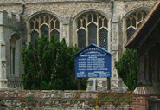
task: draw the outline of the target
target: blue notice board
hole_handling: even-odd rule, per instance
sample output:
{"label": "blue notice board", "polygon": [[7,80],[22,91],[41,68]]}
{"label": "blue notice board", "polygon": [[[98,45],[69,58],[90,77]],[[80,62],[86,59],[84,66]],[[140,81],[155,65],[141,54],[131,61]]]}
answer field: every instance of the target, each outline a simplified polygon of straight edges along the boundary
{"label": "blue notice board", "polygon": [[93,46],[90,46],[82,50],[76,54],[74,55],[76,56],[75,63],[75,77],[78,78],[104,78],[111,77],[112,73],[111,72],[112,69],[111,64],[111,55],[113,54],[111,54],[107,51],[103,49],[102,49],[96,45],[94,44],[90,44]]}

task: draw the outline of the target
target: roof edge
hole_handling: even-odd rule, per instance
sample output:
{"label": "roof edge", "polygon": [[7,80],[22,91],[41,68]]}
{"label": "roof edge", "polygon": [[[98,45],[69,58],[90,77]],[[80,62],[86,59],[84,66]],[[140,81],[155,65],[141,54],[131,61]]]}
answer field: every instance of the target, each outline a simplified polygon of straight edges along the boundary
{"label": "roof edge", "polygon": [[138,33],[140,33],[140,32],[145,26],[145,25],[149,20],[160,4],[160,1],[158,0],[153,6],[150,11],[146,18],[144,19],[142,23],[139,27],[134,33],[131,37],[129,41],[126,43],[125,48],[129,48],[128,47],[137,37]]}
{"label": "roof edge", "polygon": [[79,56],[80,53],[84,51],[88,48],[92,47],[92,46],[101,50],[106,53],[110,55],[114,55],[103,48],[101,48],[95,44],[93,43],[92,43],[90,44],[84,48],[83,48],[79,51],[76,53],[72,55],[75,56]]}

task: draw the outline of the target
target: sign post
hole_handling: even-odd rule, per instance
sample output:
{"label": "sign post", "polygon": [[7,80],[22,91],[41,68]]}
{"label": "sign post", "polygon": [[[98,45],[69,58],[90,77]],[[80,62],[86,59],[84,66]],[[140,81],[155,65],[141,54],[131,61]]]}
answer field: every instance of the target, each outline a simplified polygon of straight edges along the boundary
{"label": "sign post", "polygon": [[110,78],[107,78],[107,90],[111,90],[111,83]]}
{"label": "sign post", "polygon": [[81,90],[81,83],[80,85],[81,81],[79,77],[78,80],[78,90]]}
{"label": "sign post", "polygon": [[[111,62],[112,61],[111,58],[112,54],[106,50],[102,48],[98,47],[98,46],[92,43],[85,48],[74,54],[75,58],[75,77],[78,78],[78,82],[80,83],[79,78],[110,78],[112,74],[111,69],[112,71]],[[79,90],[80,88],[80,84],[78,84]],[[110,84],[109,82],[106,84]],[[109,86],[108,86],[109,88],[111,87]],[[109,81],[108,79],[107,81]]]}

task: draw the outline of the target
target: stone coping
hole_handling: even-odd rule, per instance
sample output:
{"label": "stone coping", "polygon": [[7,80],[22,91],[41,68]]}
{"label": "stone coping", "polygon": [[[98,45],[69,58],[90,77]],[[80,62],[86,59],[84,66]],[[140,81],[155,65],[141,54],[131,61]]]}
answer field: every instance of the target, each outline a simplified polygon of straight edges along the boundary
{"label": "stone coping", "polygon": [[[57,2],[63,3],[66,2],[111,2],[111,0],[0,0],[1,5],[2,4],[5,4],[10,3],[8,4],[13,3],[23,3],[21,4],[30,3],[42,3]],[[127,2],[138,2],[136,1],[132,0],[134,1],[128,0],[116,0],[114,1]],[[151,0],[138,0],[141,1],[149,1]],[[153,0],[151,1],[156,1],[157,0]]]}

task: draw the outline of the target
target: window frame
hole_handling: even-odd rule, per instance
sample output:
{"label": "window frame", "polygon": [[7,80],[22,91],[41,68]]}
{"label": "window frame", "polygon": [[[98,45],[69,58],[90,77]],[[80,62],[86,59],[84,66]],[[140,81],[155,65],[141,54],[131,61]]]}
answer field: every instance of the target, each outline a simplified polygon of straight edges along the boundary
{"label": "window frame", "polygon": [[[88,24],[89,26],[92,22],[93,23],[97,26],[97,44],[99,47],[99,33],[100,29],[104,29],[103,28],[107,31],[107,44],[106,42],[107,46],[106,46],[107,48],[106,49],[110,51],[110,41],[109,43],[110,39],[109,37],[110,33],[109,34],[110,27],[109,29],[110,25],[110,19],[109,19],[105,16],[102,14],[98,12],[93,11],[89,11],[89,12],[84,13],[77,17],[76,21],[75,19],[75,25],[77,26],[73,26],[76,28],[74,36],[75,34],[76,38],[75,40],[74,38],[74,43],[72,44],[76,43],[74,44],[78,44],[79,40],[78,42],[78,32],[81,28],[82,29],[86,30],[86,46],[90,44],[88,44],[89,42],[88,37],[89,39],[88,32]],[[78,28],[78,24],[79,20],[83,21],[81,20],[86,19],[86,28],[81,26],[83,26],[82,23],[83,25],[82,21],[81,24],[80,28]],[[89,23],[87,18],[91,13],[92,19],[91,23],[90,21]],[[97,16],[97,20],[98,21],[94,22],[93,17],[94,14],[98,15]],[[102,23],[102,27],[99,27],[99,19],[102,19],[103,17]],[[107,21],[107,27],[103,26],[105,25],[104,20],[106,19]]]}
{"label": "window frame", "polygon": [[[30,38],[29,36],[29,43],[31,40],[32,35],[31,37],[32,32],[36,31],[39,35],[40,38],[42,34],[41,32],[41,28],[44,24],[45,25],[48,27],[48,36],[50,41],[51,34],[55,29],[58,33],[59,31],[59,37],[58,35],[59,39],[60,42],[61,38],[61,23],[57,16],[53,15],[54,14],[44,13],[40,13],[38,14],[34,15],[36,16],[31,17],[31,18],[28,23],[29,30],[29,34]],[[39,29],[36,29],[36,24],[35,26],[36,22],[40,23],[39,24]],[[34,29],[31,29],[31,22],[35,23],[34,24]],[[55,28],[57,27],[55,26],[57,21],[58,21],[59,25],[58,27],[60,28]],[[51,23],[54,22],[54,28],[52,29]],[[43,16],[44,20],[42,21],[44,21],[42,24],[41,19]],[[48,18],[48,23],[46,20],[47,16]]]}
{"label": "window frame", "polygon": [[[131,34],[130,38],[128,38],[127,33],[128,30],[130,29],[134,29],[136,31],[138,27],[139,24],[142,23],[142,22],[145,18],[148,12],[147,12],[143,10],[138,10],[140,11],[133,12],[127,17],[125,19],[125,28],[126,40],[124,41],[128,42],[128,41],[131,37],[132,36]],[[136,26],[133,26],[132,22],[133,20],[134,18],[136,21]],[[130,25],[131,26],[128,26],[127,21],[129,18],[131,22]],[[141,14],[141,19],[142,20],[138,21],[138,15]]]}

